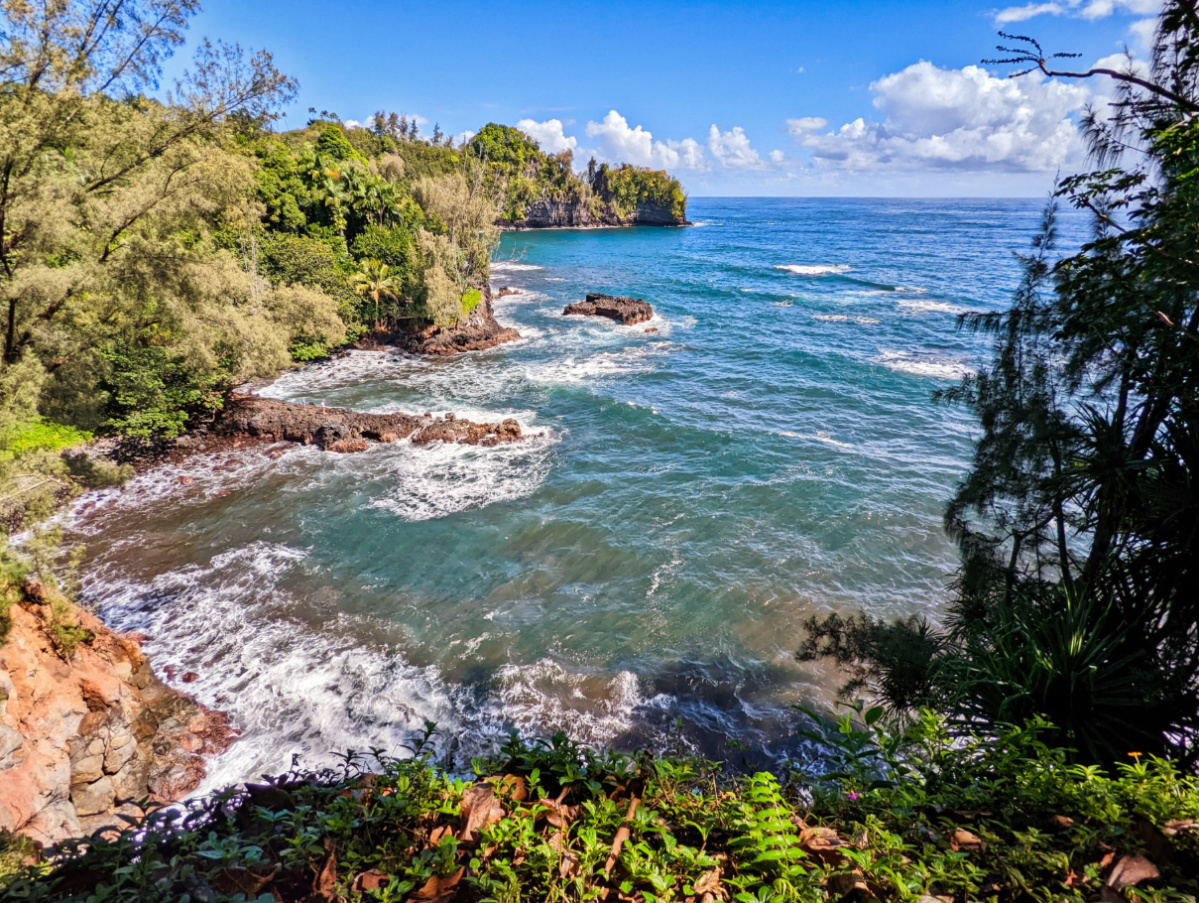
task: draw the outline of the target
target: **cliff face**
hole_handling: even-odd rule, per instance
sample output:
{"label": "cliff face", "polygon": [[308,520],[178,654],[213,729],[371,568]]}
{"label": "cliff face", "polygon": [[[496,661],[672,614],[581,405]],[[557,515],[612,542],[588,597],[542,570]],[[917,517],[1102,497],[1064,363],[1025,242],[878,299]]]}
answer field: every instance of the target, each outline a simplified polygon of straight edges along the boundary
{"label": "cliff face", "polygon": [[529,205],[523,218],[514,220],[501,220],[501,228],[510,229],[619,226],[644,225],[667,226],[687,225],[685,218],[677,216],[667,206],[648,203],[639,204],[631,214],[623,217],[607,207],[599,214],[594,213],[590,206],[581,202],[559,202],[542,198]]}
{"label": "cliff face", "polygon": [[163,685],[154,675],[135,638],[114,633],[89,614],[72,606],[69,616],[90,634],[65,662],[50,638],[56,602],[61,616],[67,601],[56,591],[34,581],[27,581],[21,598],[9,610],[10,630],[0,649],[0,829],[47,844],[109,827],[125,827],[119,815],[139,815],[141,801],[171,802],[196,788],[205,773],[204,756],[225,749],[233,737],[226,717]]}

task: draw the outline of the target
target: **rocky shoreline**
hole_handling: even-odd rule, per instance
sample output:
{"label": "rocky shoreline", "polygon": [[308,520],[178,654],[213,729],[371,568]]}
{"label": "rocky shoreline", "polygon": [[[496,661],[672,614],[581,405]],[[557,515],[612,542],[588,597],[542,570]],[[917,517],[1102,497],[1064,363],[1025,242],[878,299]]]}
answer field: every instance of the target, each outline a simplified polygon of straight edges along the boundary
{"label": "rocky shoreline", "polygon": [[[212,711],[158,679],[140,648],[142,637],[116,633],[47,584],[31,580],[8,588],[8,615],[0,618],[8,633],[0,633],[0,831],[21,834],[44,846],[106,830],[124,830],[128,819],[142,816],[143,806],[173,803],[195,790],[206,774],[205,758],[225,750],[237,737],[226,715]],[[332,453],[362,452],[376,444],[407,439],[416,445],[445,441],[491,447],[525,438],[517,420],[481,424],[447,414],[367,414],[345,409],[287,402],[248,394],[234,394],[216,420],[165,445],[127,449],[119,440],[97,440],[80,453],[132,465],[138,472],[201,453],[286,442],[312,445]],[[357,346],[364,349],[400,348],[417,354],[448,355],[487,348],[519,338],[517,330],[501,326],[494,318],[490,288],[466,322],[452,329],[371,336]],[[64,647],[64,624],[76,639]]]}
{"label": "rocky shoreline", "polygon": [[396,348],[418,355],[449,356],[465,352],[483,350],[521,338],[517,329],[502,326],[494,317],[492,289],[488,286],[484,288],[482,300],[463,323],[448,329],[435,326],[416,332],[380,329],[363,338],[354,347],[359,350],[380,350]]}
{"label": "rocky shoreline", "polygon": [[[38,581],[30,580],[8,589],[8,634],[0,648],[0,830],[20,834],[45,845],[107,829],[124,830],[126,817],[140,817],[143,805],[176,802],[197,788],[206,773],[205,758],[226,749],[236,736],[225,715],[209,710],[187,695],[166,686],[156,677],[140,647],[141,637],[113,632],[92,615],[69,602],[58,591]],[[67,655],[59,631],[64,623],[75,627],[78,645]]]}
{"label": "rocky shoreline", "polygon": [[238,395],[232,397],[211,432],[218,437],[249,437],[270,442],[285,441],[314,445],[326,451],[345,453],[364,451],[373,443],[387,443],[409,438],[415,445],[439,441],[488,446],[522,439],[520,424],[511,418],[500,423],[481,424],[458,418],[450,412],[436,417],[429,412],[421,416],[405,414],[366,414],[344,409],[287,402],[250,395]]}

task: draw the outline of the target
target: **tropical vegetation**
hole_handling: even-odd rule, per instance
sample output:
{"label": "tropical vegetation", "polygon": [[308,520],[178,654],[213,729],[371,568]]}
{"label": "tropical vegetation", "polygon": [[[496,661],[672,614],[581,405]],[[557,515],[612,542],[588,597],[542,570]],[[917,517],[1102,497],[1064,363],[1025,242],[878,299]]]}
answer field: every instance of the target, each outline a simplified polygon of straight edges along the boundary
{"label": "tropical vegetation", "polygon": [[[1109,764],[1131,749],[1170,757],[1189,769],[1199,760],[1199,279],[1199,15],[1192,0],[1169,0],[1162,13],[1148,69],[1102,70],[1116,82],[1120,95],[1107,117],[1092,112],[1084,124],[1096,170],[1062,180],[1032,250],[1024,259],[1024,279],[1011,307],[1002,313],[963,316],[960,327],[993,337],[990,363],[939,398],[974,413],[981,431],[971,467],[948,506],[944,523],[962,553],[953,597],[940,626],[916,619],[891,624],[866,616],[812,618],[801,659],[829,656],[854,669],[851,690],[872,689],[898,713],[930,704],[964,732],[1042,717],[1057,725],[1054,740],[1084,763]],[[1061,54],[1048,55],[1030,37],[1006,36],[1004,62],[1062,77],[1086,77],[1096,73],[1056,71]],[[1076,253],[1056,252],[1056,205],[1067,204],[1092,216],[1094,236]]]}
{"label": "tropical vegetation", "polygon": [[825,751],[818,770],[744,774],[691,757],[596,753],[559,736],[530,744],[514,735],[497,753],[460,768],[435,759],[430,733],[416,739],[411,756],[348,753],[341,766],[316,773],[296,771],[190,803],[183,812],[158,809],[130,833],[111,832],[67,844],[49,861],[18,839],[10,841],[0,882],[0,900],[152,903],[191,900],[231,903],[287,901],[515,901],[519,900],[768,903],[772,901],[999,901],[1189,901],[1199,889],[1199,784],[1167,760],[1134,754],[1108,772],[1068,763],[1066,752],[1044,744],[1045,724],[1009,728],[984,740],[955,741],[940,719],[926,713],[903,732],[883,725],[882,710],[859,707],[813,734]]}

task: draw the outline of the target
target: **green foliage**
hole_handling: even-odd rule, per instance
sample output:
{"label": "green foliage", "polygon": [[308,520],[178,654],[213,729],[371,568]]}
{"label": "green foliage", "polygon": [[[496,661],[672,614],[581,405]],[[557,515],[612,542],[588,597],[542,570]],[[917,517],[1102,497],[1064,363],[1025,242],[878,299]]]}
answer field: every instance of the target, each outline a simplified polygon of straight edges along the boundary
{"label": "green foliage", "polygon": [[222,407],[225,395],[230,388],[228,375],[220,371],[209,373],[197,372],[177,355],[158,345],[137,345],[124,342],[116,342],[102,353],[112,370],[99,386],[108,394],[105,429],[109,432],[144,439],[175,438],[191,423],[210,416]]}
{"label": "green foliage", "polygon": [[40,418],[33,418],[15,426],[9,434],[0,455],[18,456],[29,452],[50,451],[57,451],[84,443],[92,438],[91,434],[73,427],[50,422]]}
{"label": "green foliage", "polygon": [[463,318],[467,316],[482,302],[482,293],[477,289],[470,289],[462,294],[460,301],[460,306]]}
{"label": "green foliage", "polygon": [[354,147],[346,136],[346,132],[340,124],[332,123],[325,123],[315,144],[315,150],[318,155],[326,156],[338,161],[358,160],[364,162],[364,158]]}
{"label": "green foliage", "polygon": [[200,898],[226,903],[319,895],[342,900],[519,900],[594,901],[619,897],[655,903],[704,897],[747,903],[865,898],[886,903],[936,896],[962,903],[979,900],[1090,903],[1126,855],[1149,857],[1161,876],[1109,891],[1152,903],[1181,900],[1199,890],[1199,783],[1164,760],[1135,755],[1108,773],[1069,764],[1063,752],[1043,742],[1044,723],[1008,728],[992,739],[953,741],[942,722],[926,713],[902,729],[884,723],[880,711],[857,707],[842,718],[819,720],[812,734],[828,767],[815,774],[738,776],[701,760],[592,752],[560,736],[529,744],[514,735],[495,756],[473,762],[474,784],[434,767],[430,731],[416,740],[411,758],[349,753],[340,768],[317,773],[293,772],[268,782],[190,802],[183,816],[154,811],[135,833],[66,843],[56,859],[0,878],[0,900],[155,903]]}
{"label": "green foliage", "polygon": [[657,171],[625,164],[614,169],[602,164],[597,171],[592,186],[595,195],[606,203],[619,218],[630,218],[642,207],[655,208],[678,222],[685,221],[686,196],[679,182],[664,171]]}
{"label": "green foliage", "polygon": [[[1085,128],[1099,170],[1065,179],[1057,196],[1094,219],[1094,239],[1064,258],[1056,250],[1056,202],[1048,207],[1011,306],[1005,312],[963,316],[960,326],[993,337],[992,359],[976,374],[936,398],[968,407],[982,428],[971,467],[946,509],[946,528],[960,547],[962,564],[944,628],[933,632],[923,688],[893,676],[901,662],[892,649],[870,644],[871,624],[856,632],[862,643],[809,649],[859,661],[876,691],[899,707],[922,701],[950,714],[958,727],[1001,724],[1041,716],[1059,726],[1053,743],[1073,749],[1081,762],[1108,763],[1122,743],[1192,764],[1199,759],[1199,611],[1195,567],[1199,545],[1199,268],[1195,252],[1199,175],[1199,56],[1190,51],[1199,39],[1192,3],[1166,3],[1149,79],[1116,73],[1123,98],[1106,121],[1091,117]],[[828,624],[811,624],[816,647],[832,636]],[[1035,62],[1039,47],[1015,49],[1016,61]]]}
{"label": "green foliage", "polygon": [[64,661],[70,661],[80,644],[90,642],[94,635],[79,623],[74,607],[64,598],[57,598],[51,604],[51,615],[46,629],[56,653]]}

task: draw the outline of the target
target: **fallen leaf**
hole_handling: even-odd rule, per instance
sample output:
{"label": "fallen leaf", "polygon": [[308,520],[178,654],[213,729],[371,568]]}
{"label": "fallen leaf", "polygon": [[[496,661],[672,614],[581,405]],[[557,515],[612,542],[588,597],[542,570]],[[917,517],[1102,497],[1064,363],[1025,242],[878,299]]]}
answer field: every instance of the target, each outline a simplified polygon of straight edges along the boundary
{"label": "fallen leaf", "polygon": [[866,882],[863,875],[857,872],[844,872],[829,877],[826,881],[826,888],[832,894],[836,894],[843,900],[877,900],[876,896]]}
{"label": "fallen leaf", "polygon": [[846,858],[839,848],[850,845],[840,837],[834,829],[823,827],[811,827],[803,831],[800,836],[800,846],[804,852],[826,865],[839,866],[845,862]]}
{"label": "fallen leaf", "polygon": [[455,873],[446,877],[433,876],[418,890],[412,893],[410,899],[428,902],[444,900],[449,897],[465,872],[465,867],[460,867]]}
{"label": "fallen leaf", "polygon": [[985,850],[986,846],[982,839],[972,832],[963,828],[957,828],[950,839],[950,849],[956,852],[980,852]]}
{"label": "fallen leaf", "polygon": [[447,825],[440,825],[430,830],[427,840],[427,848],[438,846],[441,840],[452,832],[452,828]]}
{"label": "fallen leaf", "polygon": [[1074,819],[1063,815],[1055,815],[1050,818],[1049,821],[1051,827],[1058,830],[1065,830],[1071,828],[1075,824]]}
{"label": "fallen leaf", "polygon": [[351,888],[354,892],[361,893],[379,889],[390,884],[391,875],[376,869],[372,869],[358,874],[353,880]]}
{"label": "fallen leaf", "polygon": [[1107,885],[1116,888],[1124,886],[1134,886],[1144,881],[1160,877],[1160,872],[1155,864],[1144,857],[1137,855],[1125,855],[1119,860],[1105,881]]}
{"label": "fallen leaf", "polygon": [[563,853],[559,865],[559,874],[561,878],[566,879],[579,878],[582,874],[579,855],[573,852],[568,851]]}
{"label": "fallen leaf", "polygon": [[505,811],[495,798],[495,789],[490,783],[482,782],[471,786],[464,794],[460,807],[464,823],[460,836],[462,842],[472,842],[475,832],[486,825],[496,823],[504,817]]}
{"label": "fallen leaf", "polygon": [[336,854],[330,851],[321,870],[313,881],[313,895],[327,899],[331,899],[337,875]]}
{"label": "fallen leaf", "polygon": [[721,899],[726,899],[726,894],[721,882],[721,869],[718,867],[705,873],[694,883],[693,888],[695,894],[710,894]]}

